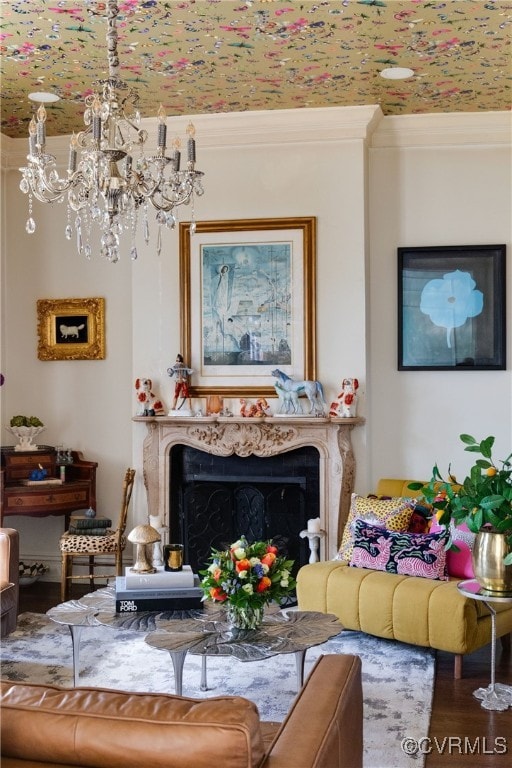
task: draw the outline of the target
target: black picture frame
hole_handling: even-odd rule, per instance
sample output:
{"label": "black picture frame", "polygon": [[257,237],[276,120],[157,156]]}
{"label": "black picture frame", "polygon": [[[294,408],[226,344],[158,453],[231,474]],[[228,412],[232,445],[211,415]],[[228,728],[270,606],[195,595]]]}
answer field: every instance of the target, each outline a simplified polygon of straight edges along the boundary
{"label": "black picture frame", "polygon": [[398,247],[398,370],[506,370],[506,245],[491,245]]}

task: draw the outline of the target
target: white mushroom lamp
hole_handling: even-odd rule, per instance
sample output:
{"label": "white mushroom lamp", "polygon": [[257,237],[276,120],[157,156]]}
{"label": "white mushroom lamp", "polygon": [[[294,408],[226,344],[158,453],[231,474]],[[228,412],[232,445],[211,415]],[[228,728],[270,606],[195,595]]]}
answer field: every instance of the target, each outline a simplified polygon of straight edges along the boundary
{"label": "white mushroom lamp", "polygon": [[129,533],[128,540],[136,545],[136,560],[130,571],[134,573],[140,573],[147,574],[156,572],[156,568],[149,562],[147,556],[146,545],[155,543],[160,540],[160,535],[158,531],[151,526],[146,524],[137,526]]}

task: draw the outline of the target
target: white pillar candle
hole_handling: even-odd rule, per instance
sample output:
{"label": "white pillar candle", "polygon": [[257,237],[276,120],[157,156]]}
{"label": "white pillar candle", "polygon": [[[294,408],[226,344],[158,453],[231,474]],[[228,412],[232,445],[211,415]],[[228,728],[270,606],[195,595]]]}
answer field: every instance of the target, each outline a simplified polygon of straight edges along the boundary
{"label": "white pillar candle", "polygon": [[160,516],[151,516],[150,514],[149,519],[149,525],[158,531],[161,527],[161,520]]}
{"label": "white pillar candle", "polygon": [[308,532],[312,533],[316,533],[320,532],[321,528],[320,527],[321,522],[320,518],[315,518],[313,519],[309,519],[307,523],[307,528]]}

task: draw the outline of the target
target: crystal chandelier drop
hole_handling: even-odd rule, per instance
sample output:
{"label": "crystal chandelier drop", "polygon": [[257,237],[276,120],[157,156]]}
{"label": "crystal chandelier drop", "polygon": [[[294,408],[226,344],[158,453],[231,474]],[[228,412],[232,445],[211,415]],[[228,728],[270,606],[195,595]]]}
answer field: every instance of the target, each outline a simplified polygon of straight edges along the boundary
{"label": "crystal chandelier drop", "polygon": [[20,191],[29,194],[29,214],[25,230],[31,235],[36,227],[32,214],[33,197],[44,203],[62,202],[67,197],[68,220],[65,232],[67,239],[72,239],[74,227],[78,252],[91,258],[90,237],[93,225],[98,225],[101,236],[101,255],[111,262],[118,262],[120,235],[127,231],[131,238],[130,256],[137,259],[136,234],[141,217],[145,242],[149,241],[148,202],[156,209],[156,220],[159,226],[157,252],[161,251],[161,225],[174,228],[176,224],[176,210],[180,205],[192,203],[190,233],[194,233],[194,195],[203,195],[202,172],[195,169],[196,151],[193,124],[188,125],[186,170],[181,169],[180,140],[175,138],[168,157],[166,116],[162,105],[158,112],[157,147],[153,155],[144,154],[148,133],[140,127],[140,114],[137,108],[139,95],[118,78],[117,28],[118,4],[113,0],[109,0],[107,14],[108,79],[97,81],[98,91],[85,97],[84,130],[71,138],[67,174],[61,178],[56,167],[56,158],[46,151],[46,110],[42,102],[29,124],[29,150],[27,167],[21,168]]}

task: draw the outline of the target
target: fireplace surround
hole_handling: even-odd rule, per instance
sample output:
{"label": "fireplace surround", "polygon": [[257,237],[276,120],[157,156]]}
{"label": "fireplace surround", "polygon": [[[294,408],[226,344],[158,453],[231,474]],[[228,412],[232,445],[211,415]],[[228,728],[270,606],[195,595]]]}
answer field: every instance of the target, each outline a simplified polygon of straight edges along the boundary
{"label": "fireplace surround", "polygon": [[[350,497],[353,490],[356,464],[351,441],[351,430],[365,422],[363,418],[338,418],[289,416],[248,419],[239,417],[133,417],[135,422],[145,423],[147,431],[143,444],[143,474],[147,497],[149,515],[159,517],[163,527],[174,533],[178,532],[180,513],[172,486],[173,482],[182,482],[182,478],[174,477],[176,469],[175,447],[191,449],[218,457],[235,457],[244,479],[251,462],[244,464],[243,459],[273,457],[304,448],[314,448],[318,454],[318,505],[312,510],[304,509],[304,521],[311,517],[320,517],[322,530],[326,532],[320,542],[320,557],[334,558],[350,506]],[[269,474],[261,463],[262,469],[253,470],[263,484]],[[285,468],[279,481],[290,479],[288,472]],[[217,467],[210,467],[210,474],[217,480]],[[236,483],[236,478],[229,468],[229,483]],[[210,479],[203,473],[201,480],[208,483]]]}

